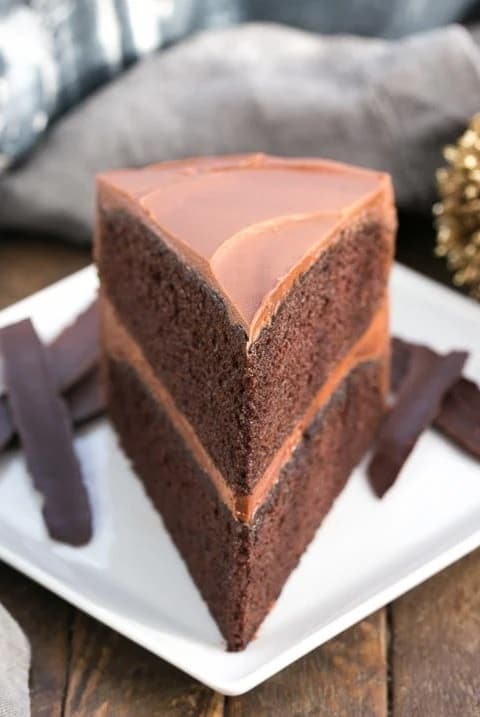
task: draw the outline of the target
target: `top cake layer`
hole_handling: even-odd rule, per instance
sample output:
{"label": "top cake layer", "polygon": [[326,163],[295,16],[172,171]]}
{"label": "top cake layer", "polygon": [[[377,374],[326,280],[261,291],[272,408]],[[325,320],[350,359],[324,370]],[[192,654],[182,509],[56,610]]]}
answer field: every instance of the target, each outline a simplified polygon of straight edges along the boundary
{"label": "top cake layer", "polygon": [[180,251],[216,285],[226,300],[237,321],[243,325],[252,340],[274,311],[299,274],[305,272],[354,214],[365,212],[370,205],[381,203],[384,215],[394,221],[392,188],[388,175],[323,160],[283,159],[257,154],[216,158],[200,158],[149,166],[143,169],[111,171],[99,177],[100,188],[117,202],[126,201],[160,232],[164,240]]}

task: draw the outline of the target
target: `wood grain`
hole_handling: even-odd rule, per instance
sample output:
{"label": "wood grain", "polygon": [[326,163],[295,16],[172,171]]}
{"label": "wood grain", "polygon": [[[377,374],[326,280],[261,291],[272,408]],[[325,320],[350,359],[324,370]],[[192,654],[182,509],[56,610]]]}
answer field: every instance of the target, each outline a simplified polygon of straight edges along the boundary
{"label": "wood grain", "polygon": [[18,622],[29,639],[32,657],[30,680],[32,717],[63,717],[63,700],[66,687],[69,657],[69,630],[74,610],[71,606],[10,568],[0,563],[0,601]]}
{"label": "wood grain", "polygon": [[392,607],[393,703],[392,717],[478,717],[480,713],[480,549],[396,601]]}
{"label": "wood grain", "polygon": [[385,610],[381,610],[311,653],[254,690],[240,697],[227,699],[225,713],[229,717],[255,717],[271,715],[278,717],[387,717],[387,662]]}
{"label": "wood grain", "polygon": [[65,703],[65,717],[222,717],[224,698],[153,655],[104,626],[77,611],[73,626],[69,680]]}

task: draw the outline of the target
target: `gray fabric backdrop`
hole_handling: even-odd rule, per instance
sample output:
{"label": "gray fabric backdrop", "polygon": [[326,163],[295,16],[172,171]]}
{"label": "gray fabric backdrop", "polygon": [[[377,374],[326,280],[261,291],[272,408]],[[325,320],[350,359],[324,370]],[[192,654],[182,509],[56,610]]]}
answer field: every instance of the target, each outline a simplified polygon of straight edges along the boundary
{"label": "gray fabric backdrop", "polygon": [[30,150],[42,135],[50,120],[73,105],[99,85],[110,80],[130,63],[149,52],[182,38],[199,29],[222,27],[244,21],[264,20],[281,22],[320,33],[348,33],[395,38],[455,22],[472,21],[479,12],[480,0],[334,0],[182,0],[0,0],[0,171]]}
{"label": "gray fabric backdrop", "polygon": [[400,207],[427,210],[435,197],[434,169],[442,163],[441,146],[456,137],[480,105],[480,52],[470,32],[457,25],[394,41],[348,36],[320,36],[281,26],[257,24],[204,33],[141,62],[56,122],[26,164],[0,178],[0,228],[48,233],[78,241],[90,241],[94,199],[93,180],[95,173],[107,168],[129,166],[197,154],[261,151],[280,154],[324,156],[386,170],[392,173]]}

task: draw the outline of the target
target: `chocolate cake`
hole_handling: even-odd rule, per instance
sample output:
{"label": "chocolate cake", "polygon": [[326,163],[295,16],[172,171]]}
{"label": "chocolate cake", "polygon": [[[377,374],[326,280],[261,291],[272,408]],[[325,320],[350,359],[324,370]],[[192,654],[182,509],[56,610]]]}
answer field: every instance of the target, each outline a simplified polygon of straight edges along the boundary
{"label": "chocolate cake", "polygon": [[112,171],[99,177],[96,255],[101,284],[100,306],[103,365],[110,414],[121,441],[227,641],[229,649],[242,649],[252,638],[317,529],[375,434],[385,406],[389,380],[389,351],[387,283],[393,252],[395,221],[391,184],[388,175],[327,161],[248,155],[184,160],[133,170]]}

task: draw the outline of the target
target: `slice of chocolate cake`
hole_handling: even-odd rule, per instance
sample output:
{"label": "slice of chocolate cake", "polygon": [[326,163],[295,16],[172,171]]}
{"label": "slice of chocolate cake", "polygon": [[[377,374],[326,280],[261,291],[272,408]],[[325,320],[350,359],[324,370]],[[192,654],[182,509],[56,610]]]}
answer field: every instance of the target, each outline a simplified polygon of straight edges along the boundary
{"label": "slice of chocolate cake", "polygon": [[391,184],[387,175],[326,161],[250,155],[186,160],[134,170],[114,171],[99,177],[96,255],[101,283],[102,344],[110,413],[124,447],[185,560],[231,650],[243,648],[252,637],[376,431],[387,395],[389,355],[387,282],[393,252],[395,221]]}

